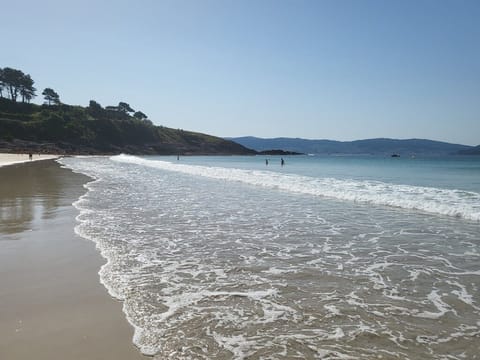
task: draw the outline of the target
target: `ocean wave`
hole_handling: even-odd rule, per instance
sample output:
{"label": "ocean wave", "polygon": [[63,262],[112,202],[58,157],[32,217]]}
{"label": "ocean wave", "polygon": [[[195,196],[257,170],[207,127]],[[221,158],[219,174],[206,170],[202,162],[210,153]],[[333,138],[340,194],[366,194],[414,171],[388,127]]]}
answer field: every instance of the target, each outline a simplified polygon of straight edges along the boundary
{"label": "ocean wave", "polygon": [[324,197],[348,201],[393,207],[411,210],[419,210],[429,213],[462,218],[474,221],[480,221],[480,194],[472,191],[457,190],[394,184],[376,181],[364,181],[329,178],[317,178],[293,174],[278,173],[270,171],[248,170],[242,169],[179,164],[158,160],[151,160],[129,155],[121,154],[110,158],[114,161],[133,164],[215,179],[240,182],[247,184],[297,193]]}
{"label": "ocean wave", "polygon": [[[134,328],[133,341],[141,352],[156,359],[334,358],[369,359],[380,356],[388,358],[440,358],[446,354],[453,359],[472,358],[477,350],[474,340],[479,335],[478,261],[478,224],[437,217],[416,223],[417,213],[406,214],[373,206],[354,213],[348,203],[333,203],[303,196],[292,202],[292,191],[323,196],[319,183],[325,188],[325,180],[280,173],[184,165],[126,156],[112,158],[66,158],[58,161],[62,165],[93,178],[84,186],[88,191],[73,204],[78,210],[76,234],[94,242],[106,261],[99,272],[100,280],[112,296],[122,301],[126,318]],[[330,180],[340,189],[351,181]],[[219,183],[230,190],[228,199],[218,188]],[[220,179],[220,181],[199,181],[198,176]],[[263,198],[262,186],[266,189],[276,189]],[[357,182],[357,187],[368,189],[368,184]],[[179,171],[194,176],[179,176]],[[197,191],[184,191],[194,186]]]}

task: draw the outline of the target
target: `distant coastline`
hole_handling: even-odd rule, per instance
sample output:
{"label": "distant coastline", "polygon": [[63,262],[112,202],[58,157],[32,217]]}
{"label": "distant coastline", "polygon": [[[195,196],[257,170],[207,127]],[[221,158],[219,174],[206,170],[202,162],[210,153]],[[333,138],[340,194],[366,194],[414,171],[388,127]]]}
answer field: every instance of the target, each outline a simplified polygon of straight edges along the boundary
{"label": "distant coastline", "polygon": [[334,155],[377,155],[390,156],[393,154],[404,157],[423,156],[468,155],[480,154],[480,146],[475,147],[466,145],[443,142],[424,139],[406,139],[406,140],[382,138],[351,141],[315,140],[296,138],[261,138],[250,136],[242,137],[226,138],[244,146],[260,152],[270,149],[280,149],[287,152],[291,152],[309,154]]}
{"label": "distant coastline", "polygon": [[459,154],[462,155],[480,155],[480,145],[473,147],[469,149],[459,151]]}
{"label": "distant coastline", "polygon": [[384,138],[350,141],[316,140],[296,138],[275,138],[265,139],[251,136],[230,138],[222,138],[200,133],[154,125],[143,112],[133,110],[128,103],[119,102],[118,106],[102,106],[92,99],[87,107],[60,103],[59,95],[51,89],[44,89],[51,95],[45,95],[46,103],[42,105],[33,104],[26,101],[16,101],[14,97],[8,98],[0,97],[0,152],[12,153],[75,154],[107,155],[125,153],[141,155],[291,155],[312,154],[335,155],[379,155],[390,156],[394,154],[402,157],[460,155],[480,155],[480,145],[476,147],[424,139],[392,139]]}
{"label": "distant coastline", "polygon": [[272,150],[267,150],[259,151],[258,154],[261,155],[284,155],[282,156],[291,155],[306,155],[303,153],[291,151],[287,151],[279,149],[274,149]]}

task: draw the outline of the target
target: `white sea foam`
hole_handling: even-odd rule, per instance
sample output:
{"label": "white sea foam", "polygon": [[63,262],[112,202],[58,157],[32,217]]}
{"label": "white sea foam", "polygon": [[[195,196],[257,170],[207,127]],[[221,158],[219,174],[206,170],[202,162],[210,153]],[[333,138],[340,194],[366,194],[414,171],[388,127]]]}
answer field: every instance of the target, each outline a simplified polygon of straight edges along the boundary
{"label": "white sea foam", "polygon": [[330,304],[325,304],[324,307],[330,314],[326,316],[329,317],[341,315],[341,313],[339,309],[334,305]]}
{"label": "white sea foam", "polygon": [[439,295],[437,290],[432,290],[428,296],[428,300],[433,303],[433,305],[437,308],[438,312],[425,311],[416,315],[419,317],[433,319],[437,319],[441,317],[448,312],[451,311],[455,312],[448,304],[443,301],[441,296]]}
{"label": "white sea foam", "polygon": [[213,337],[218,344],[222,347],[228,350],[232,353],[234,358],[240,360],[246,358],[254,352],[250,348],[257,343],[254,341],[247,341],[243,335],[227,336],[223,336],[217,332],[213,332]]}
{"label": "white sea foam", "polygon": [[[216,182],[150,169],[152,164],[133,166],[106,158],[68,158],[59,162],[96,179],[85,186],[89,191],[74,204],[80,211],[76,233],[95,242],[107,262],[100,270],[100,279],[111,295],[123,301],[123,310],[135,330],[134,342],[143,353],[162,359],[256,358],[261,359],[299,358],[371,359],[382,356],[386,358],[444,358],[455,359],[472,358],[478,351],[473,341],[480,333],[479,308],[478,223],[430,216],[427,224],[415,215],[394,211],[386,212],[376,206],[359,208],[338,202],[314,201],[308,196],[298,197],[299,202],[292,202],[292,191],[314,194],[317,179],[275,173],[230,169],[201,167],[175,164],[152,162],[154,167],[175,166],[170,170],[212,178],[210,171],[218,175],[229,194],[218,190]],[[264,198],[262,187],[282,189]],[[306,184],[307,193],[298,187],[291,190],[289,186],[298,182]],[[451,351],[450,341],[454,341],[460,353]],[[135,164],[139,158],[126,157]],[[346,185],[338,181],[337,190]],[[247,188],[241,184],[259,185]]]}
{"label": "white sea foam", "polygon": [[457,296],[459,300],[460,300],[466,304],[467,304],[480,311],[480,307],[475,305],[474,303],[473,296],[469,293],[468,292],[465,286],[461,284],[457,281],[446,281],[451,285],[459,288],[461,290],[455,290],[451,291],[451,293]]}
{"label": "white sea foam", "polygon": [[329,178],[315,178],[298,175],[263,171],[193,165],[178,164],[165,161],[144,159],[139,157],[121,154],[110,158],[115,161],[134,164],[199,176],[230,181],[236,181],[253,185],[293,192],[357,202],[388,206],[406,209],[420,210],[425,212],[463,218],[475,221],[480,221],[480,194],[475,192],[404,185],[400,185],[374,181],[360,181]]}

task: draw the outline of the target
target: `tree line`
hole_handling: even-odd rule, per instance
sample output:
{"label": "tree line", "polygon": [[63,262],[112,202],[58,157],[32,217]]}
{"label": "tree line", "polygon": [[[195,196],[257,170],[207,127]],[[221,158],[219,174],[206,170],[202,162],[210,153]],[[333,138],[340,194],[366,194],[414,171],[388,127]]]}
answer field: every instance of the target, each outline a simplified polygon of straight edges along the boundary
{"label": "tree line", "polygon": [[7,67],[5,68],[0,68],[0,97],[4,98],[3,92],[6,91],[6,96],[10,98],[14,102],[16,102],[19,95],[22,97],[22,102],[30,102],[36,95],[36,88],[33,86],[34,82],[30,75],[24,73],[20,70],[15,69]]}
{"label": "tree line", "polygon": [[121,102],[116,106],[107,106],[104,108],[97,102],[91,99],[89,103],[88,109],[91,115],[95,117],[101,117],[107,114],[114,114],[126,116],[132,116],[139,120],[147,120],[147,115],[140,111],[135,111],[129,104],[125,102]]}
{"label": "tree line", "polygon": [[[32,79],[30,74],[26,74],[20,70],[7,67],[3,68],[0,68],[0,98],[4,98],[4,90],[6,95],[5,97],[9,99],[15,103],[20,95],[23,103],[29,103],[36,95],[37,90],[34,86],[34,80]],[[49,105],[53,104],[58,105],[60,104],[60,99],[58,94],[51,88],[45,88],[42,93],[44,97],[45,101]]]}
{"label": "tree line", "polygon": [[[7,98],[16,103],[20,95],[22,103],[28,103],[37,96],[36,93],[37,90],[34,86],[34,81],[29,74],[25,74],[23,71],[7,67],[0,69],[0,98]],[[116,106],[107,106],[104,108],[94,100],[91,99],[88,107],[90,114],[99,116],[111,113],[126,116],[132,116],[137,119],[142,120],[147,120],[147,115],[140,111],[136,111],[127,103],[121,102]],[[51,88],[46,88],[41,92],[45,100],[45,104],[50,105],[60,105],[60,95]]]}

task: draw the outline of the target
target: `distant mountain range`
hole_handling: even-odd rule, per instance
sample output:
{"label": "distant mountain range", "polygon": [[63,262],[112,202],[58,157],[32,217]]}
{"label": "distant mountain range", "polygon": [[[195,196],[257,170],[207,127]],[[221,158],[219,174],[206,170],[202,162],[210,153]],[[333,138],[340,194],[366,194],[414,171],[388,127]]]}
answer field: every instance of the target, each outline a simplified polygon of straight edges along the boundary
{"label": "distant mountain range", "polygon": [[480,145],[473,147],[465,150],[461,150],[459,153],[462,155],[480,155]]}
{"label": "distant mountain range", "polygon": [[469,154],[479,150],[478,147],[421,139],[411,139],[403,140],[383,138],[351,141],[315,140],[296,138],[270,138],[270,139],[247,136],[243,137],[227,138],[248,148],[258,151],[272,150],[275,149],[310,154],[353,154],[390,155],[395,154],[403,156],[421,155],[430,156],[462,154]]}

